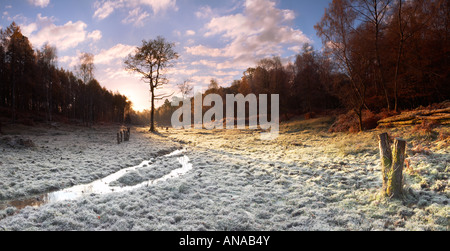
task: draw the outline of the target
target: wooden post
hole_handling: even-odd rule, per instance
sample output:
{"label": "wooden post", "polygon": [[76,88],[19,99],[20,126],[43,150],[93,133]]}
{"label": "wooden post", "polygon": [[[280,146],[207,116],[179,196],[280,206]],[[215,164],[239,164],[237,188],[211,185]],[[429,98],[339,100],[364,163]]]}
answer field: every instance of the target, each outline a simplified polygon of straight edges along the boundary
{"label": "wooden post", "polygon": [[120,144],[120,135],[121,134],[117,133],[117,143]]}
{"label": "wooden post", "polygon": [[392,162],[392,154],[390,145],[389,141],[389,137],[387,133],[382,133],[384,134],[379,135],[379,144],[381,163],[382,167],[383,187],[383,191],[386,191],[388,181],[389,171],[391,170]]}
{"label": "wooden post", "polygon": [[120,142],[123,142],[123,134],[121,130],[120,133]]}
{"label": "wooden post", "polygon": [[406,141],[399,139],[395,139],[394,144],[394,148],[392,152],[391,149],[387,133],[382,133],[384,134],[379,135],[379,143],[381,162],[382,166],[383,186],[383,191],[384,195],[390,198],[402,199],[403,195],[403,171],[405,159],[406,147]]}
{"label": "wooden post", "polygon": [[400,199],[403,197],[403,171],[405,159],[406,147],[406,141],[399,139],[395,139],[394,144],[393,154],[392,173],[388,180],[388,184],[386,192],[388,196],[393,198]]}

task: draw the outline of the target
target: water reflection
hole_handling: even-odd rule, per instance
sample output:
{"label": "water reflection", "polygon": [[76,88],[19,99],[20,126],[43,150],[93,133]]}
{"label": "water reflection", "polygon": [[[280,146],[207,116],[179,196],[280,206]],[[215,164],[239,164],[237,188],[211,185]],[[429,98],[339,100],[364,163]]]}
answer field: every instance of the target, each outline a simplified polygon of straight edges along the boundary
{"label": "water reflection", "polygon": [[[89,184],[76,186],[59,191],[49,193],[40,196],[22,200],[8,201],[5,205],[0,205],[0,210],[10,206],[15,207],[18,209],[22,209],[28,206],[34,207],[38,207],[48,203],[51,203],[69,200],[75,200],[87,195],[99,195],[122,192],[134,190],[142,187],[146,187],[171,179],[179,177],[190,171],[193,167],[191,163],[189,163],[190,159],[184,155],[176,158],[182,166],[181,168],[174,170],[162,178],[146,181],[137,185],[132,186],[118,187],[110,186],[110,183],[116,181],[128,172],[135,171],[141,168],[149,166],[154,162],[154,159],[142,162],[140,165],[124,169],[99,180],[93,182]],[[164,156],[165,157],[173,157],[181,155],[186,150],[178,150]]]}

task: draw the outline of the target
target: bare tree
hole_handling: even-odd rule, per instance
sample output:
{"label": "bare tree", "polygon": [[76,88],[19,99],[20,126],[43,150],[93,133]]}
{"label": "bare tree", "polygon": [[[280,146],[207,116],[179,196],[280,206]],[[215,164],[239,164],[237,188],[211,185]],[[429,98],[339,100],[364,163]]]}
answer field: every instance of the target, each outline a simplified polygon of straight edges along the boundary
{"label": "bare tree", "polygon": [[[383,90],[388,111],[390,110],[390,104],[386,81],[386,76],[381,54],[382,49],[381,46],[381,39],[383,31],[385,27],[385,21],[388,16],[388,11],[390,7],[392,0],[352,0],[351,8],[358,15],[358,19],[366,23],[366,24],[370,29],[373,33],[374,57],[376,64],[377,73],[380,85]],[[369,37],[369,44],[371,39]]]}
{"label": "bare tree", "polygon": [[336,61],[340,71],[346,75],[349,81],[352,95],[348,96],[340,97],[343,101],[349,102],[349,105],[358,117],[359,121],[359,130],[363,131],[362,118],[362,112],[366,105],[367,83],[366,79],[367,73],[367,67],[361,61],[366,63],[371,61],[361,58],[361,54],[357,53],[355,46],[355,38],[358,34],[356,31],[355,25],[358,15],[354,10],[348,0],[333,0],[322,19],[315,27],[318,35],[322,40],[325,46],[326,53]]}
{"label": "bare tree", "polygon": [[182,94],[184,100],[189,94],[191,94],[193,90],[193,86],[191,86],[191,80],[187,79],[189,80],[184,80],[184,82],[180,84],[177,85],[179,89],[181,94]]}
{"label": "bare tree", "polygon": [[155,132],[155,100],[160,100],[171,96],[174,94],[166,95],[168,94],[156,95],[157,90],[168,83],[168,79],[164,77],[165,71],[168,68],[172,66],[171,62],[180,56],[174,51],[175,44],[167,42],[163,37],[158,36],[155,40],[142,41],[142,47],[137,47],[135,52],[129,55],[124,62],[126,70],[140,74],[144,82],[148,83],[150,86],[151,100],[151,120],[150,131]]}
{"label": "bare tree", "polygon": [[[88,86],[91,81],[94,80],[94,72],[95,68],[94,63],[94,55],[89,53],[82,53],[79,58],[80,64],[77,69],[77,73],[79,77],[83,82],[86,89],[88,89]],[[87,92],[88,97],[82,97],[84,100],[83,105],[87,105],[86,109],[83,109],[85,122],[89,127],[93,121],[93,92]],[[87,109],[87,114],[86,112]]]}
{"label": "bare tree", "polygon": [[217,91],[220,87],[218,81],[216,79],[212,78],[210,81],[210,84],[208,86],[208,90],[212,90]]}
{"label": "bare tree", "polygon": [[94,69],[95,71],[94,62],[94,55],[90,53],[82,53],[79,58],[80,61],[80,65],[78,69],[78,73],[79,77],[83,80],[84,84],[86,84],[90,82],[90,81],[94,79]]}

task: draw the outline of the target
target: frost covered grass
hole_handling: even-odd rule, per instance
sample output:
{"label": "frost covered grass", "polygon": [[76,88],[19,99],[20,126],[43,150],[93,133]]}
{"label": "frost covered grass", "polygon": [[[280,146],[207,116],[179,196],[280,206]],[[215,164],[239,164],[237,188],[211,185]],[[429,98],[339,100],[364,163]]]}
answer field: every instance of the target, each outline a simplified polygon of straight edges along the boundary
{"label": "frost covered grass", "polygon": [[[120,145],[116,144],[116,136],[117,126],[86,128],[66,126],[50,128],[42,127],[25,127],[3,128],[5,135],[0,136],[0,201],[32,196],[81,184],[86,184],[109,175],[121,169],[137,165],[143,161],[162,154],[170,152],[179,147],[179,144],[167,141],[160,137],[151,137],[143,133],[134,132],[132,141]],[[27,147],[11,143],[20,139],[33,142],[33,146]]]}
{"label": "frost covered grass", "polygon": [[[167,147],[182,145],[188,149],[184,154],[190,158],[193,169],[181,177],[123,193],[87,196],[79,200],[48,204],[38,208],[28,207],[19,211],[11,207],[0,210],[0,229],[13,230],[171,230],[215,231],[262,230],[286,231],[309,230],[420,230],[449,231],[449,203],[450,198],[448,182],[450,156],[446,138],[425,139],[416,136],[409,127],[370,131],[356,134],[328,133],[327,128],[333,121],[327,117],[305,121],[298,121],[282,124],[279,139],[272,141],[260,141],[259,131],[243,130],[217,130],[213,131],[197,130],[174,130],[164,131],[157,135],[145,133],[145,129],[138,129],[139,139],[134,139],[136,144],[125,157],[135,157],[137,162]],[[376,135],[387,130],[392,137],[402,137],[408,141],[408,166],[405,171],[407,198],[403,201],[393,201],[378,197],[381,186],[381,172]],[[133,185],[143,179],[162,177],[180,166],[174,161],[160,160],[154,169],[144,169],[128,174],[117,181],[117,185]],[[96,157],[87,155],[84,160],[98,162],[105,154],[120,155],[119,146],[109,145]],[[137,163],[121,163],[118,157],[108,163],[112,166],[117,165],[114,170],[135,165]],[[82,167],[74,173],[78,177],[90,177],[90,169]],[[448,126],[433,129],[440,135],[448,134]],[[25,179],[29,173],[20,168],[15,172]],[[14,178],[1,176],[0,181],[14,182]],[[73,134],[57,135],[56,142]],[[41,144],[38,138],[32,138],[38,148]],[[22,154],[14,154],[10,158],[24,158]],[[426,147],[428,152],[413,147]],[[10,196],[18,195],[11,188]],[[69,161],[74,166],[81,164]],[[48,150],[54,154],[59,152]]]}

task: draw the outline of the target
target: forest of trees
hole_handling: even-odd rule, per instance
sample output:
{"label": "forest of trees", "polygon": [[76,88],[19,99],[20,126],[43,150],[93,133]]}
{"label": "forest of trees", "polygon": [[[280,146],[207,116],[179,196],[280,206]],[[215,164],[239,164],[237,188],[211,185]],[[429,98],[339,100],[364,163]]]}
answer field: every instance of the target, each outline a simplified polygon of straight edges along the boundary
{"label": "forest of trees", "polygon": [[10,118],[12,122],[24,122],[28,123],[57,121],[79,123],[88,126],[100,122],[124,122],[125,115],[131,108],[131,104],[126,97],[118,93],[113,93],[102,87],[94,77],[93,55],[84,52],[80,58],[80,65],[76,68],[75,73],[57,67],[57,49],[47,44],[40,49],[34,50],[29,40],[21,32],[20,27],[13,23],[8,27],[0,32],[0,110],[2,117]]}
{"label": "forest of trees", "polygon": [[[288,119],[294,115],[327,111],[340,111],[351,113],[359,125],[359,130],[364,130],[364,114],[373,113],[395,114],[401,111],[444,101],[450,99],[450,45],[450,0],[333,0],[316,26],[317,35],[322,39],[323,49],[317,50],[307,44],[303,46],[303,50],[289,63],[279,57],[264,58],[253,67],[247,69],[239,80],[235,80],[229,87],[223,88],[213,78],[206,94],[215,93],[225,98],[225,94],[280,94],[280,113],[283,119]],[[150,111],[134,112],[126,97],[106,90],[94,79],[89,54],[80,57],[80,64],[75,74],[56,67],[56,50],[48,45],[34,52],[28,39],[21,34],[20,28],[14,24],[1,32],[0,49],[0,107],[11,119],[16,119],[18,112],[27,111],[44,120],[51,121],[56,115],[65,119],[82,121],[87,124],[100,121],[131,122],[137,124],[148,124],[151,116]],[[172,113],[177,109],[167,101],[155,111],[155,120],[159,126],[170,126]],[[184,97],[189,86],[190,82],[186,81],[180,91]]]}
{"label": "forest of trees", "polygon": [[[304,45],[302,52],[297,55],[294,62],[283,64],[281,58],[277,57],[262,59],[256,66],[245,71],[241,79],[234,81],[228,88],[219,88],[216,80],[212,79],[209,89],[205,94],[216,93],[223,97],[227,94],[280,94],[280,111],[283,119],[289,118],[288,115],[309,113],[340,109],[352,113],[359,125],[359,130],[364,130],[364,113],[379,113],[394,114],[400,111],[441,102],[450,99],[450,78],[449,74],[450,50],[450,1],[438,0],[332,0],[321,21],[315,26],[318,36],[322,38],[324,47],[318,52],[309,44]],[[174,110],[168,101],[157,110],[157,120],[160,124],[167,125]]]}

